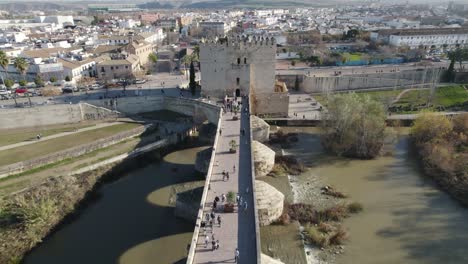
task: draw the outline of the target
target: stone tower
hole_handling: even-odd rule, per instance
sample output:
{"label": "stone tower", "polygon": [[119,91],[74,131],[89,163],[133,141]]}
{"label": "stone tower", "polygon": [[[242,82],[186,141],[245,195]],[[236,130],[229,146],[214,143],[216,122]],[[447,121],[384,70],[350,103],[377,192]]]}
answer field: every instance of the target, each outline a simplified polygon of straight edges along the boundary
{"label": "stone tower", "polygon": [[248,95],[251,99],[252,105],[264,105],[265,100],[269,100],[273,99],[277,101],[275,108],[270,109],[266,109],[267,105],[253,109],[254,114],[287,115],[287,111],[289,99],[287,93],[275,92],[275,78],[276,44],[273,37],[259,36],[233,36],[220,39],[206,41],[200,45],[201,83],[203,95],[218,98],[224,98],[224,96],[239,96]]}

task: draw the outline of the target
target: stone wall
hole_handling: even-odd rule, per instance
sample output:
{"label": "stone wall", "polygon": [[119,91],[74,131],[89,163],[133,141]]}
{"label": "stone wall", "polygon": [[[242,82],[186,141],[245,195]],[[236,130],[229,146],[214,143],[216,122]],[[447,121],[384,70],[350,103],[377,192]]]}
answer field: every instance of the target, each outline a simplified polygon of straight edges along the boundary
{"label": "stone wall", "polygon": [[0,112],[0,129],[11,129],[29,127],[33,127],[51,125],[69,123],[76,123],[82,121],[82,113],[79,104],[70,104],[72,105],[63,104],[61,105],[51,105],[29,108],[23,108],[1,109]]}
{"label": "stone wall", "polygon": [[262,119],[256,116],[252,115],[250,120],[251,124],[251,128],[253,140],[261,142],[265,142],[269,140],[270,129],[270,125],[267,123]]}
{"label": "stone wall", "polygon": [[257,141],[252,141],[253,158],[254,162],[255,170],[255,174],[256,178],[266,176],[273,168],[275,160],[275,152],[265,145]]}
{"label": "stone wall", "polygon": [[20,108],[4,109],[0,110],[0,129],[11,129],[42,126],[72,123],[77,123],[83,120],[98,120],[113,119],[119,117],[119,113],[105,108],[101,108],[85,103],[81,103],[77,104],[64,104],[50,105],[28,108]]}
{"label": "stone wall", "polygon": [[127,115],[134,115],[139,113],[163,110],[168,110],[193,117],[194,121],[199,122],[207,120],[211,123],[217,124],[218,118],[219,107],[203,102],[194,100],[175,97],[159,96],[139,96],[135,97],[125,97],[113,99],[93,100],[87,102],[93,105],[111,109]]}
{"label": "stone wall", "polygon": [[253,97],[252,109],[254,114],[258,116],[281,117],[287,117],[289,108],[289,93],[275,93],[256,93]]}
{"label": "stone wall", "polygon": [[202,173],[205,174],[208,172],[209,163],[211,159],[212,151],[213,153],[213,148],[211,147],[204,150],[198,152],[196,156],[195,168],[197,171]]}
{"label": "stone wall", "polygon": [[315,93],[321,93],[327,91],[340,91],[366,89],[379,88],[390,88],[415,85],[419,85],[423,83],[428,85],[436,81],[438,81],[445,71],[437,68],[426,68],[428,69],[410,70],[398,72],[384,73],[360,74],[337,76],[315,77],[312,70],[309,76],[301,75],[278,75],[277,79],[286,83],[287,87],[294,87],[296,78],[297,77],[299,81],[299,89],[304,92]]}
{"label": "stone wall", "polygon": [[257,206],[259,221],[261,226],[269,225],[278,219],[281,215],[283,211],[284,205],[284,194],[283,194],[275,188],[267,183],[262,181],[256,180],[255,183],[256,196]]}

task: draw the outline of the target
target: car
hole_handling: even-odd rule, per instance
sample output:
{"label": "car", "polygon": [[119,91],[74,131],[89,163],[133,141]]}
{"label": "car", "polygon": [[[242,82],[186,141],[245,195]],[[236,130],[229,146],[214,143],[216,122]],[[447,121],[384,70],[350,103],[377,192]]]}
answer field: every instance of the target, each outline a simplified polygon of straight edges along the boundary
{"label": "car", "polygon": [[136,79],[132,82],[135,84],[143,84],[147,82],[147,80],[143,79]]}
{"label": "car", "polygon": [[15,91],[15,93],[19,94],[23,94],[28,92],[29,91],[25,88],[17,88]]}
{"label": "car", "polygon": [[63,93],[73,93],[73,88],[71,87],[63,87],[62,90]]}
{"label": "car", "polygon": [[11,93],[11,91],[5,89],[1,89],[3,90],[0,90],[0,95],[10,95]]}

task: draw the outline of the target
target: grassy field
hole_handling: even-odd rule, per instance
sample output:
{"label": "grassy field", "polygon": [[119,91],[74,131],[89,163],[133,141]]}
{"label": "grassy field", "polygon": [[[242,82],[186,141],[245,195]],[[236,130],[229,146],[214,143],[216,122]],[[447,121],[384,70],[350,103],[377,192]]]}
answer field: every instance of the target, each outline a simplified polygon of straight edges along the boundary
{"label": "grassy field", "polygon": [[361,59],[361,54],[359,53],[343,53],[343,57],[346,58],[347,61],[360,61]]}
{"label": "grassy field", "polygon": [[95,141],[99,139],[105,138],[124,131],[132,129],[141,125],[142,124],[129,123],[124,124],[119,124],[88,131],[78,133],[44,141],[40,141],[36,143],[3,151],[0,151],[0,166],[10,164],[21,161],[39,157],[52,153]]}
{"label": "grassy field", "polygon": [[[368,95],[374,99],[378,100],[385,104],[390,106],[388,111],[395,113],[414,113],[424,109],[431,109],[435,111],[454,110],[468,110],[466,105],[468,101],[468,91],[461,85],[454,85],[452,86],[440,87],[436,89],[434,97],[430,106],[426,106],[430,98],[430,89],[420,90],[411,90],[402,95],[398,101],[394,103],[390,103],[404,90],[393,90],[375,91],[357,92],[358,95]],[[326,99],[323,95],[318,95],[313,97],[322,104],[326,104]]]}
{"label": "grassy field", "polygon": [[33,128],[11,129],[0,131],[0,146],[3,146],[17,143],[25,141],[36,140],[36,135],[41,133],[43,137],[65,132],[75,131],[76,129],[80,129],[88,127],[95,126],[95,124],[67,124],[65,125],[57,125],[38,127]]}

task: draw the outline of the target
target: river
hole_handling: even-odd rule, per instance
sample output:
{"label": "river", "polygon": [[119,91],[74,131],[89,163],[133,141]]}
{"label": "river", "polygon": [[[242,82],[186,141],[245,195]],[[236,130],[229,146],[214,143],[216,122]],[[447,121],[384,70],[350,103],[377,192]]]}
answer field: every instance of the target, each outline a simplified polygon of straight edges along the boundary
{"label": "river", "polygon": [[284,151],[299,157],[309,167],[308,171],[299,176],[293,176],[293,191],[299,201],[314,203],[321,199],[328,199],[320,194],[319,186],[330,185],[349,195],[349,201],[357,201],[363,205],[364,211],[345,220],[343,224],[350,233],[350,239],[345,245],[345,252],[333,258],[337,264],[354,263],[364,264],[389,263],[468,263],[468,255],[466,251],[468,243],[468,210],[439,189],[431,180],[424,176],[413,153],[409,151],[408,135],[403,133],[396,144],[394,155],[382,157],[372,160],[356,160],[336,158],[325,155],[315,128],[284,128],[285,132],[298,132],[299,143]]}
{"label": "river", "polygon": [[98,197],[97,201],[85,208],[75,220],[63,226],[30,253],[23,262],[28,264],[39,263],[56,264],[89,263],[119,263],[123,264],[154,263],[170,263],[183,262],[186,256],[186,247],[192,236],[194,225],[181,219],[175,218],[173,198],[175,197],[174,188],[181,184],[197,186],[203,185],[203,180],[196,173],[194,167],[196,153],[206,147],[189,148],[173,152],[165,156],[163,160],[130,172],[123,176],[117,181],[104,185],[97,191]]}

